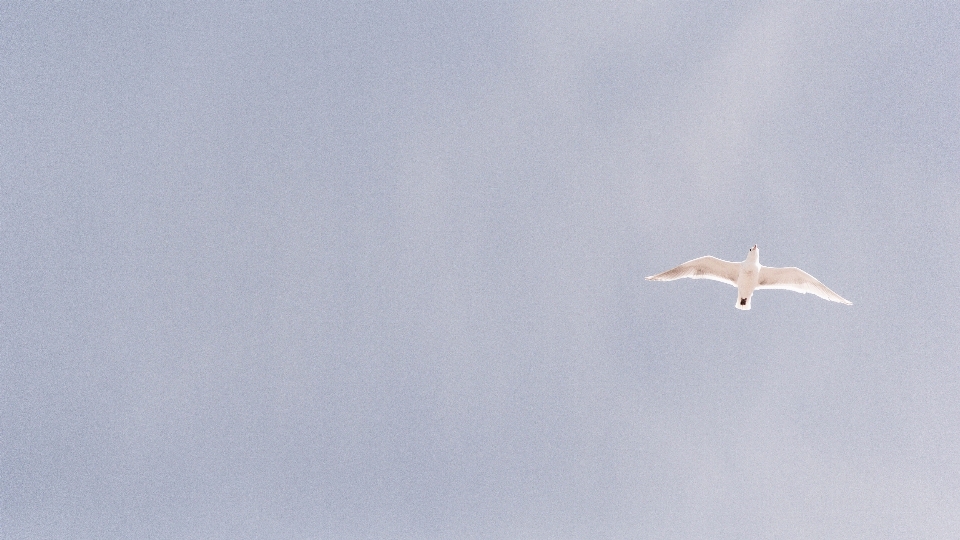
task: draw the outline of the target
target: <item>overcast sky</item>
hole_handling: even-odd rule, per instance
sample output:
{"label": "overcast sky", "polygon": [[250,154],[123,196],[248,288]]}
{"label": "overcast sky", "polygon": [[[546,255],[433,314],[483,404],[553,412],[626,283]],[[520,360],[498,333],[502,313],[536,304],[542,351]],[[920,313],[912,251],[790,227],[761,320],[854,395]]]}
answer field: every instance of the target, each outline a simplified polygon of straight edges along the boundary
{"label": "overcast sky", "polygon": [[[380,538],[417,539],[960,538],[960,184],[960,10],[954,2],[765,3],[761,2],[401,2],[379,1],[169,3],[6,3],[0,10],[0,538]],[[749,312],[735,310],[736,290],[710,281],[645,282],[643,278],[704,254],[738,262],[756,242],[764,265],[802,267],[852,303],[850,307],[784,291],[759,291]]]}

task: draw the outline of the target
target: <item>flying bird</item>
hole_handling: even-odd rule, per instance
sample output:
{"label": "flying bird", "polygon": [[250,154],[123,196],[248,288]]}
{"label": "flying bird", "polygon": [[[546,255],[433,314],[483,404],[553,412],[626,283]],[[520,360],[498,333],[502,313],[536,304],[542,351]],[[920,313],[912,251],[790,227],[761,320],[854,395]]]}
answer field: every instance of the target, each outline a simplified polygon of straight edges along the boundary
{"label": "flying bird", "polygon": [[761,266],[759,262],[759,248],[755,244],[748,252],[746,259],[740,263],[729,262],[710,256],[701,257],[684,263],[668,271],[645,278],[652,281],[670,281],[682,278],[709,279],[733,285],[738,289],[736,308],[742,310],[750,310],[752,294],[758,289],[783,289],[801,293],[811,293],[824,299],[849,305],[852,303],[838,295],[812,276],[797,267],[778,268]]}

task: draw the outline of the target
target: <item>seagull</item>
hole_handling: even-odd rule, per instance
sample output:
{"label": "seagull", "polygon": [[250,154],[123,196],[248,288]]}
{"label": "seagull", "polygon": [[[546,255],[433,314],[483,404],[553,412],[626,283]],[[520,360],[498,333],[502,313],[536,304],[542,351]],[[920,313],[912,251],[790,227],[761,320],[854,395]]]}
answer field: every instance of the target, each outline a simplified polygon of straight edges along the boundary
{"label": "seagull", "polygon": [[759,248],[755,244],[748,252],[746,259],[740,263],[729,262],[710,256],[701,257],[684,263],[668,271],[645,278],[652,281],[670,281],[682,278],[707,279],[723,282],[738,287],[738,298],[735,308],[742,310],[750,310],[752,294],[758,289],[783,289],[801,293],[811,293],[823,299],[848,305],[852,303],[838,295],[809,274],[796,267],[779,268],[762,266],[759,262]]}

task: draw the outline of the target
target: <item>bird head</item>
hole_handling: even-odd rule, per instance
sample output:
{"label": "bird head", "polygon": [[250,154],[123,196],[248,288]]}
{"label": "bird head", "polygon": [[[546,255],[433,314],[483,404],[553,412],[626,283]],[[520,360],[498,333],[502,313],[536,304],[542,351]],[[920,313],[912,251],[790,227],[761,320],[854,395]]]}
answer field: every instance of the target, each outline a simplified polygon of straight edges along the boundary
{"label": "bird head", "polygon": [[755,244],[748,252],[748,258],[758,258],[759,256],[759,247]]}

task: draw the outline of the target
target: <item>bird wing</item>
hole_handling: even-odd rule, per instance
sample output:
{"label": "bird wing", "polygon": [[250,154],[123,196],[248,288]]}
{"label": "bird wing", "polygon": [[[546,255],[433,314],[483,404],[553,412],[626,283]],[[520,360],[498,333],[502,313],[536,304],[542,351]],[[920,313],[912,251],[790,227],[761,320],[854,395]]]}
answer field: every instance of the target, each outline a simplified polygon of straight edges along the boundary
{"label": "bird wing", "polygon": [[835,293],[812,276],[800,269],[795,267],[780,268],[772,267],[761,267],[757,289],[782,289],[802,293],[811,293],[826,300],[852,305],[852,303]]}
{"label": "bird wing", "polygon": [[646,278],[647,280],[660,281],[669,281],[682,278],[707,279],[723,282],[735,286],[739,272],[740,265],[710,256],[705,256],[684,263],[668,271]]}

